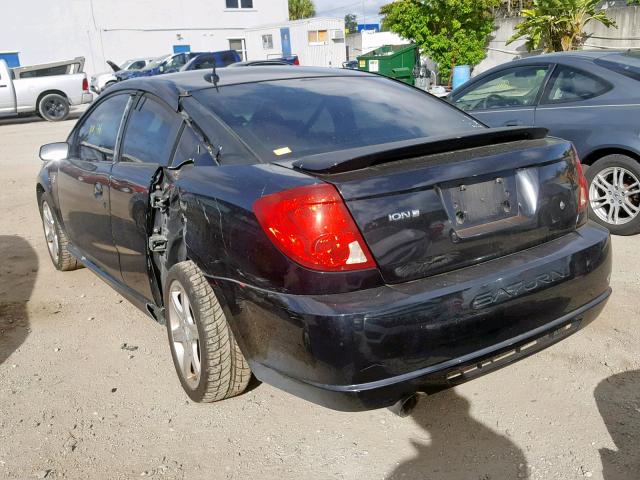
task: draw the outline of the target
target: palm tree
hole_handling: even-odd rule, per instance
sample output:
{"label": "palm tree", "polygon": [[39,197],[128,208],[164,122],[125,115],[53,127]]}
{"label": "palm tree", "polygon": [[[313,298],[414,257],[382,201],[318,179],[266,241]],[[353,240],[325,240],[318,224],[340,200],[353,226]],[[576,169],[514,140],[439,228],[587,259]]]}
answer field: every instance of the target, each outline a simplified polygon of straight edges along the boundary
{"label": "palm tree", "polygon": [[534,0],[532,8],[522,10],[524,21],[516,26],[516,32],[509,40],[508,44],[520,38],[527,38],[527,46],[529,50],[543,49],[545,52],[574,50],[584,44],[588,37],[584,30],[587,24],[594,20],[608,27],[612,26],[617,28],[615,22],[607,16],[605,11],[597,8],[601,0]]}
{"label": "palm tree", "polygon": [[295,20],[309,18],[315,16],[315,7],[312,0],[289,0],[289,20]]}

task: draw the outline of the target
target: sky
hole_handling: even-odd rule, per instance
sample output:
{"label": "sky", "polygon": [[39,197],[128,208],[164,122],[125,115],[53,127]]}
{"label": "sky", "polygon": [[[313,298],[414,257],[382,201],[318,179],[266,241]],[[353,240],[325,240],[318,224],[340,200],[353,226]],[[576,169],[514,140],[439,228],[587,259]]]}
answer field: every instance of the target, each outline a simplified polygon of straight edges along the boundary
{"label": "sky", "polygon": [[375,23],[379,22],[379,18],[378,14],[380,6],[391,2],[391,0],[314,0],[317,16],[345,17],[343,16],[349,13],[356,13],[358,23],[362,23],[364,17],[367,23]]}

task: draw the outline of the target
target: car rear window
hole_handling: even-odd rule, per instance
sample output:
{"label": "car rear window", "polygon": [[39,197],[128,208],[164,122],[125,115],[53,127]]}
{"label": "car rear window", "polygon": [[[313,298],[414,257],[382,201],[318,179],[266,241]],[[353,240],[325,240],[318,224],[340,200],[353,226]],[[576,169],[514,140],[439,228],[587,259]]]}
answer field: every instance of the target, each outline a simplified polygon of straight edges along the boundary
{"label": "car rear window", "polygon": [[345,149],[434,136],[452,135],[484,126],[455,108],[416,89],[381,77],[346,77],[342,76],[279,80],[225,86],[192,92],[194,97],[217,115],[245,142],[266,161],[339,151]]}
{"label": "car rear window", "polygon": [[640,81],[640,51],[629,51],[629,52],[606,55],[606,56],[596,59],[595,63],[608,69],[636,80]]}

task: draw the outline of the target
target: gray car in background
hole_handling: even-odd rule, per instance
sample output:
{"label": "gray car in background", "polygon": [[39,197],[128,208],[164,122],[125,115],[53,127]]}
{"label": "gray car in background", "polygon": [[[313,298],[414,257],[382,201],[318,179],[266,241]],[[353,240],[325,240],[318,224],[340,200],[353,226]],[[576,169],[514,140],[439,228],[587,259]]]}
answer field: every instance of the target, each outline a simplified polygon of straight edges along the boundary
{"label": "gray car in background", "polygon": [[548,128],[551,135],[572,141],[584,165],[588,165],[586,175],[589,184],[590,216],[615,234],[628,235],[640,233],[640,51],[581,51],[548,54],[516,60],[496,67],[474,78],[449,95],[449,101],[488,125],[494,127],[532,125]]}

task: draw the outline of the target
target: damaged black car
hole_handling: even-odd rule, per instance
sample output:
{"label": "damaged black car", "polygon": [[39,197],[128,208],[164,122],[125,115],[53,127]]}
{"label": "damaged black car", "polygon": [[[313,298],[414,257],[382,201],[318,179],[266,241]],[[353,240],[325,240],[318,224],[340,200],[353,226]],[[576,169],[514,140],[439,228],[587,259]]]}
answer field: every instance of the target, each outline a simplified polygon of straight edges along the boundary
{"label": "damaged black car", "polygon": [[587,219],[588,193],[580,162],[572,145],[538,128],[489,128],[456,108],[417,89],[380,76],[351,70],[265,66],[172,74],[122,82],[100,97],[77,123],[66,142],[44,145],[39,153],[44,162],[36,186],[49,254],[58,271],[86,266],[167,329],[169,345],[178,376],[188,396],[196,402],[213,402],[243,393],[252,377],[324,406],[345,411],[367,410],[407,402],[418,392],[434,393],[501,368],[566,338],[596,318],[610,296],[611,249],[608,231]]}

